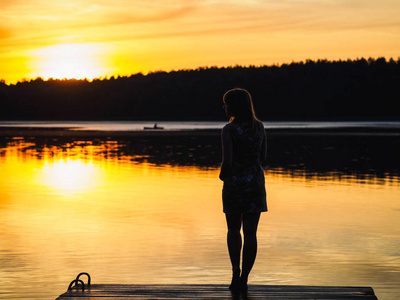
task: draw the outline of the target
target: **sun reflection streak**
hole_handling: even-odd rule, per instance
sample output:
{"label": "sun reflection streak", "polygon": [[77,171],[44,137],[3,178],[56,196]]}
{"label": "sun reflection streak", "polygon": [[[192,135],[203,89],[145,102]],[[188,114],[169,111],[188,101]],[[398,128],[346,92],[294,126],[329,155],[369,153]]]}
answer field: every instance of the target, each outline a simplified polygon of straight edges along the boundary
{"label": "sun reflection streak", "polygon": [[43,185],[47,186],[60,194],[71,194],[86,191],[93,189],[101,184],[101,179],[105,172],[91,161],[86,161],[79,159],[75,160],[69,159],[64,160],[60,159],[52,162],[46,161],[40,172],[40,180]]}

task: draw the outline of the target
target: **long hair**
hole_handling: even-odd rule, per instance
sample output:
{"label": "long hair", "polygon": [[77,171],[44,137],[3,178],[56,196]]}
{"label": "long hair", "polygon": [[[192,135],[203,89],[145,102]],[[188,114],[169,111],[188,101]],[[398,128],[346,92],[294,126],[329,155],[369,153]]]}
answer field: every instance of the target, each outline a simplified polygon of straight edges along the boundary
{"label": "long hair", "polygon": [[235,88],[230,90],[229,90],[224,94],[223,98],[223,102],[228,106],[230,114],[231,114],[229,122],[249,122],[253,130],[255,124],[258,120],[255,114],[253,104],[252,98],[250,94],[247,90],[240,88]]}

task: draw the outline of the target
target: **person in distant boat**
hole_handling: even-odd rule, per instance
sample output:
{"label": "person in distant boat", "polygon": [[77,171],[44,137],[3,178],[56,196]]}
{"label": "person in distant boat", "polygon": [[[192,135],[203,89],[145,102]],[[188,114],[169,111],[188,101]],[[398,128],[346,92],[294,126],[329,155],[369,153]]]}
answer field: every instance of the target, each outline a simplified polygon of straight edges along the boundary
{"label": "person in distant boat", "polygon": [[[256,235],[261,212],[267,211],[264,171],[261,164],[265,160],[267,147],[266,136],[263,124],[256,118],[250,93],[244,89],[236,88],[226,92],[223,97],[225,113],[230,118],[229,123],[224,126],[221,134],[223,158],[219,176],[223,183],[222,201],[228,229],[227,238],[228,249],[232,267],[232,280],[229,288],[233,291],[247,291],[247,283],[249,274],[254,264],[257,252],[257,239]],[[240,269],[240,261],[242,246],[242,237],[240,232],[242,225],[244,239],[242,261],[242,269]]]}
{"label": "person in distant boat", "polygon": [[154,127],[147,127],[145,126],[144,128],[145,130],[148,129],[146,130],[151,129],[165,129],[162,127],[158,126],[158,124],[156,123],[152,126]]}

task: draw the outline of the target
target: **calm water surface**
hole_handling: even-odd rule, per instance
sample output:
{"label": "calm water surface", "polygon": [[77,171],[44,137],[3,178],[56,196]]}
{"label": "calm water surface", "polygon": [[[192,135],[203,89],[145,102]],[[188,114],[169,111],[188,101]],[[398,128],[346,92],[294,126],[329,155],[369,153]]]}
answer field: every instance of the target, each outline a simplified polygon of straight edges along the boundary
{"label": "calm water surface", "polygon": [[[167,121],[0,121],[0,127],[51,128],[67,128],[73,130],[128,131],[135,131],[142,130],[146,127],[152,126],[156,123],[160,126],[167,130],[200,129],[221,129],[226,122],[186,121],[181,122]],[[264,123],[265,128],[267,129],[323,129],[362,128],[400,129],[400,121],[319,121],[269,121]]]}
{"label": "calm water surface", "polygon": [[[230,265],[225,241],[226,229],[221,200],[221,182],[217,179],[220,156],[219,138],[134,138],[127,140],[99,140],[19,138],[0,138],[0,299],[54,299],[65,291],[70,281],[80,272],[89,272],[95,283],[195,283],[228,284],[230,280]],[[269,212],[262,215],[259,230],[259,254],[249,282],[256,284],[372,286],[380,300],[400,299],[400,190],[398,156],[400,149],[399,142],[393,137],[371,138],[277,137],[269,140],[269,154],[265,169]]]}

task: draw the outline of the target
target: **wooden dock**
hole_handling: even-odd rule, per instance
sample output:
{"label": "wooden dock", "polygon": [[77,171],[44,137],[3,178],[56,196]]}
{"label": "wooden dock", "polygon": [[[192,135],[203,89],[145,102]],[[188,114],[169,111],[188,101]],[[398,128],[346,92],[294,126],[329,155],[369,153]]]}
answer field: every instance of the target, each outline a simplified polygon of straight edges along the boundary
{"label": "wooden dock", "polygon": [[119,299],[123,300],[134,299],[223,299],[248,299],[289,300],[293,299],[302,300],[314,299],[335,300],[358,300],[377,299],[371,287],[345,287],[323,286],[296,286],[274,285],[249,285],[247,294],[234,294],[229,290],[227,285],[141,285],[106,284],[85,285],[83,292],[81,285],[77,285],[58,297],[56,300],[100,300]]}

